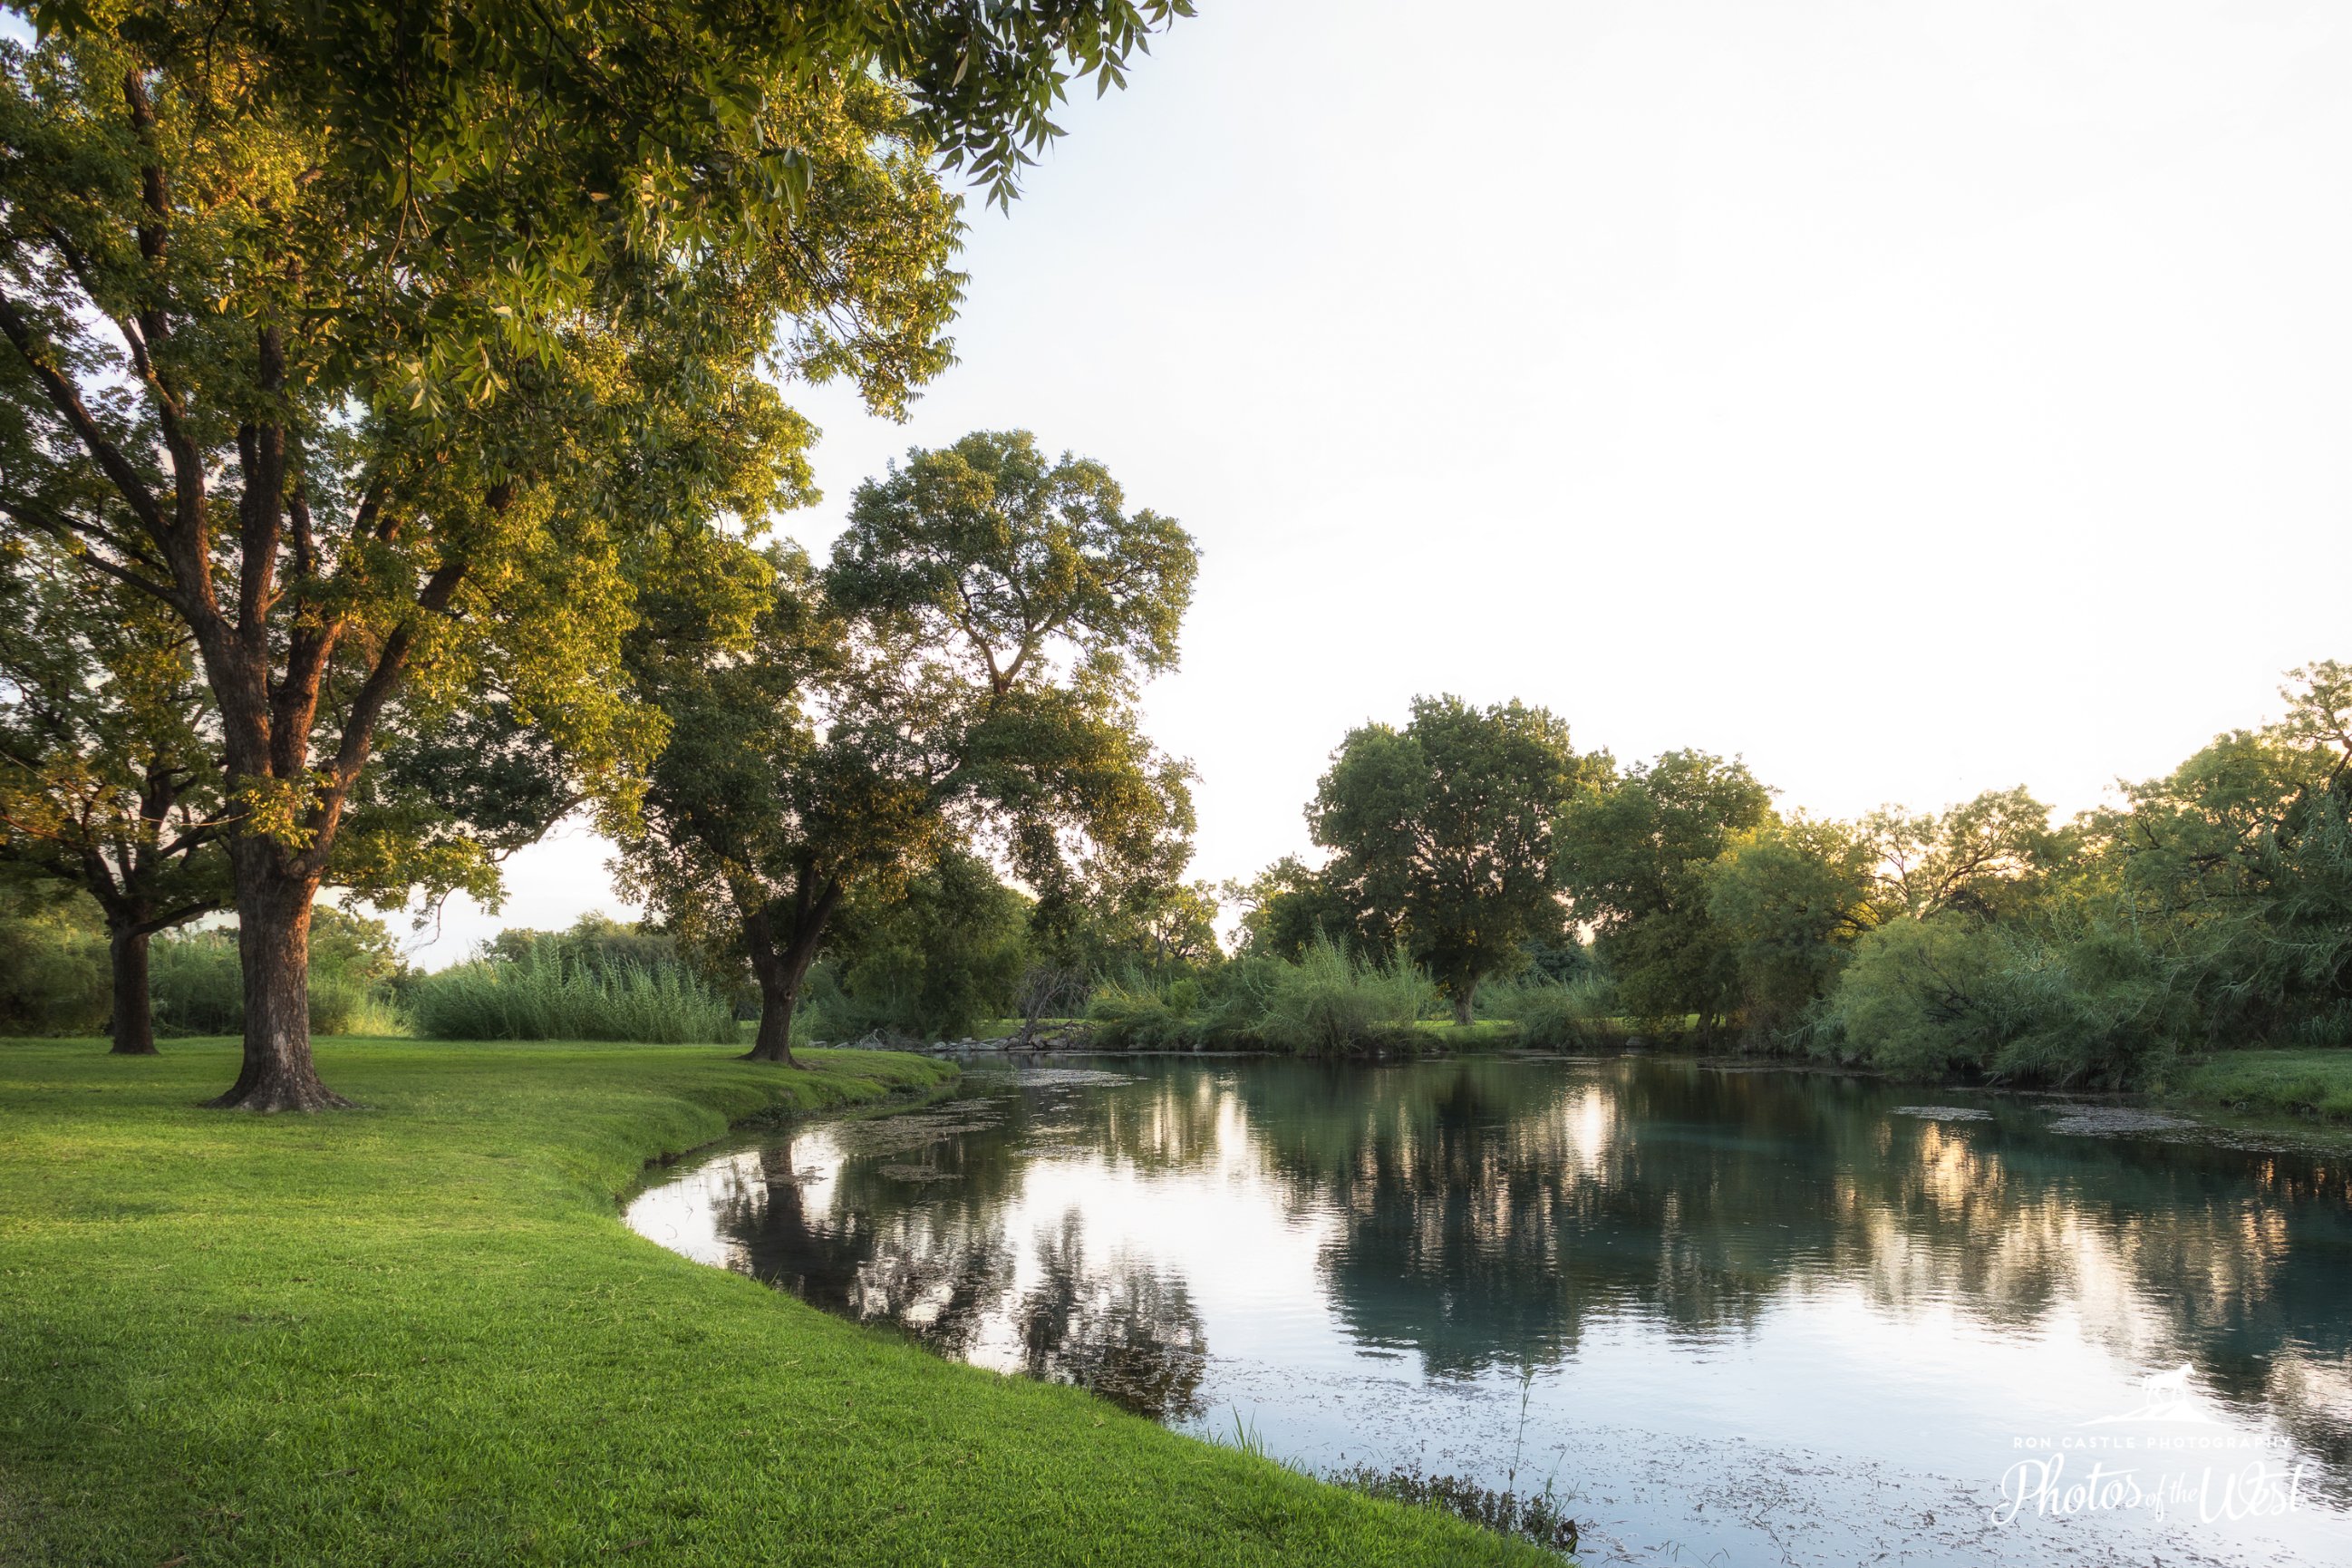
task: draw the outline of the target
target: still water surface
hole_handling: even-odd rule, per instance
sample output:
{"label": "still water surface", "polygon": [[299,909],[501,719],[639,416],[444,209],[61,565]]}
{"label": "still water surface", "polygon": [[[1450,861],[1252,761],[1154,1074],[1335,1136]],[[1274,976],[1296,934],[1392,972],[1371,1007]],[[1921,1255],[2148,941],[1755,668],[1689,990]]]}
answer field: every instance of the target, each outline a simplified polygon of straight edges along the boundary
{"label": "still water surface", "polygon": [[1458,1059],[1382,1067],[1147,1057],[969,1073],[964,1098],[890,1118],[800,1125],[666,1173],[628,1207],[634,1227],[695,1258],[749,1272],[830,1310],[903,1328],[950,1357],[1091,1386],[1131,1409],[1211,1436],[1245,1429],[1305,1468],[1402,1464],[1560,1493],[1584,1529],[1587,1563],[2352,1563],[2352,1196],[2340,1159],[2206,1142],[2194,1131],[2070,1104],[1637,1058]]}

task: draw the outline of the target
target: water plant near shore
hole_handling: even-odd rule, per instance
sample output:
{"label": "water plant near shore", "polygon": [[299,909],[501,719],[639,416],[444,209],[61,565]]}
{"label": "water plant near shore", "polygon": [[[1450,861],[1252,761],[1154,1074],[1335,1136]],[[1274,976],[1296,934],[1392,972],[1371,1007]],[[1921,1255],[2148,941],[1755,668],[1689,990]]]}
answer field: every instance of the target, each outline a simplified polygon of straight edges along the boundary
{"label": "water plant near shore", "polygon": [[1453,1475],[1430,1475],[1412,1466],[1398,1466],[1384,1469],[1360,1465],[1323,1478],[1370,1496],[1436,1510],[1504,1535],[1514,1537],[1564,1554],[1577,1551],[1580,1533],[1575,1521],[1564,1511],[1549,1486],[1535,1495],[1486,1487],[1468,1478]]}
{"label": "water plant near shore", "polygon": [[1107,980],[1097,988],[1087,1015],[1097,1043],[1108,1047],[1156,1049],[1238,1047],[1303,1055],[1348,1055],[1392,1047],[1414,1051],[1421,1044],[1415,1026],[1438,1007],[1438,991],[1402,952],[1385,962],[1359,956],[1328,939],[1318,939],[1295,963],[1265,959],[1235,960],[1204,979],[1129,977]]}

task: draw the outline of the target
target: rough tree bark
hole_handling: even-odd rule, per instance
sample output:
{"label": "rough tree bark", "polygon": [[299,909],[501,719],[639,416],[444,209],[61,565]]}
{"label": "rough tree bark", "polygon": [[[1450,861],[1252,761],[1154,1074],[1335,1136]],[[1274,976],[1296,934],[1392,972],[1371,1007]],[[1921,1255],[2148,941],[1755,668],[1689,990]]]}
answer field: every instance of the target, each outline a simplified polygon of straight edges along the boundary
{"label": "rough tree bark", "polygon": [[801,1067],[791,1049],[790,1037],[800,989],[821,946],[824,928],[840,898],[839,885],[829,882],[813,896],[804,880],[790,900],[775,900],[758,905],[744,919],[746,945],[761,995],[761,1010],[754,1043],[743,1059]]}
{"label": "rough tree bark", "polygon": [[110,1017],[110,1054],[132,1056],[158,1055],[154,1038],[151,976],[151,945],[152,937],[220,908],[217,898],[199,897],[161,908],[156,885],[171,863],[209,843],[215,836],[210,826],[198,826],[168,839],[172,814],[189,776],[184,770],[160,763],[150,769],[142,790],[141,832],[104,854],[95,845],[86,846],[78,868],[82,886],[96,899],[105,915],[109,934],[111,1005]]}
{"label": "rough tree bark", "polygon": [[111,981],[110,1055],[150,1056],[158,1054],[154,1041],[150,976],[150,931],[136,925],[110,931],[110,963]]}
{"label": "rough tree bark", "polygon": [[761,991],[761,1005],[754,1043],[743,1059],[801,1066],[791,1050],[790,1039],[802,974],[793,973],[772,951],[765,961],[755,956],[753,965]]}
{"label": "rough tree bark", "polygon": [[239,950],[245,1003],[244,1054],[236,1084],[209,1105],[265,1112],[347,1108],[352,1103],[326,1088],[316,1072],[310,1046],[308,942],[318,879],[289,871],[278,862],[277,847],[263,838],[242,838],[232,847],[239,921]]}
{"label": "rough tree bark", "polygon": [[1475,980],[1466,980],[1457,984],[1454,989],[1453,1002],[1454,1021],[1458,1026],[1468,1026],[1474,1022]]}

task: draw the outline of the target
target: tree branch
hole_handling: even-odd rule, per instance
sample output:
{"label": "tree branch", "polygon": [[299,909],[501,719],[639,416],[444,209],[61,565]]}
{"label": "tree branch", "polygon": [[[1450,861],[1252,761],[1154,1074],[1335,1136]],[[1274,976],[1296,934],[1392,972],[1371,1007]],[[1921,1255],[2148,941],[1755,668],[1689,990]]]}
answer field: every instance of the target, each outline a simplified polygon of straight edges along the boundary
{"label": "tree branch", "polygon": [[16,301],[0,295],[0,334],[5,334],[47,397],[149,532],[162,539],[169,527],[159,501],[135,467],[98,425],[72,381],[39,353],[34,331]]}
{"label": "tree branch", "polygon": [[[402,679],[415,640],[418,621],[413,615],[389,636],[352,706],[336,755],[329,770],[329,784],[310,818],[316,834],[313,847],[299,862],[309,870],[322,870],[340,814],[372,748],[373,732],[383,709]],[[446,610],[466,574],[469,563],[462,559],[443,563],[429,578],[417,598],[417,610],[436,616]]]}
{"label": "tree branch", "polygon": [[[118,536],[100,525],[68,521],[14,496],[0,494],[0,511],[23,525],[68,542],[86,534],[145,563],[159,564],[142,552],[127,549]],[[86,550],[79,557],[90,567],[179,609],[184,604],[177,589],[152,580]]]}

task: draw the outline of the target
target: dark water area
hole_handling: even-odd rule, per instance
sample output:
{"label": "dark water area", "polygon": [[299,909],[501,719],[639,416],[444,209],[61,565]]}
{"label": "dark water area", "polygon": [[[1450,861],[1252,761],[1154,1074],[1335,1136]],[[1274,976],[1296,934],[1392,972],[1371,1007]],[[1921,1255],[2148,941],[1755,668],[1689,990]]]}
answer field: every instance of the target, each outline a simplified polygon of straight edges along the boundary
{"label": "dark water area", "polygon": [[828,1310],[898,1328],[957,1360],[1090,1386],[1129,1409],[1209,1436],[1251,1433],[1274,1455],[1311,1469],[1404,1464],[1558,1495],[1583,1528],[1587,1563],[2352,1563],[2352,1160],[2234,1145],[2195,1129],[2096,1107],[1640,1058],[1477,1058],[1386,1066],[1143,1057],[971,1073],[964,1097],[895,1117],[801,1125],[667,1173],[629,1206],[632,1226],[688,1255],[752,1274]]}

